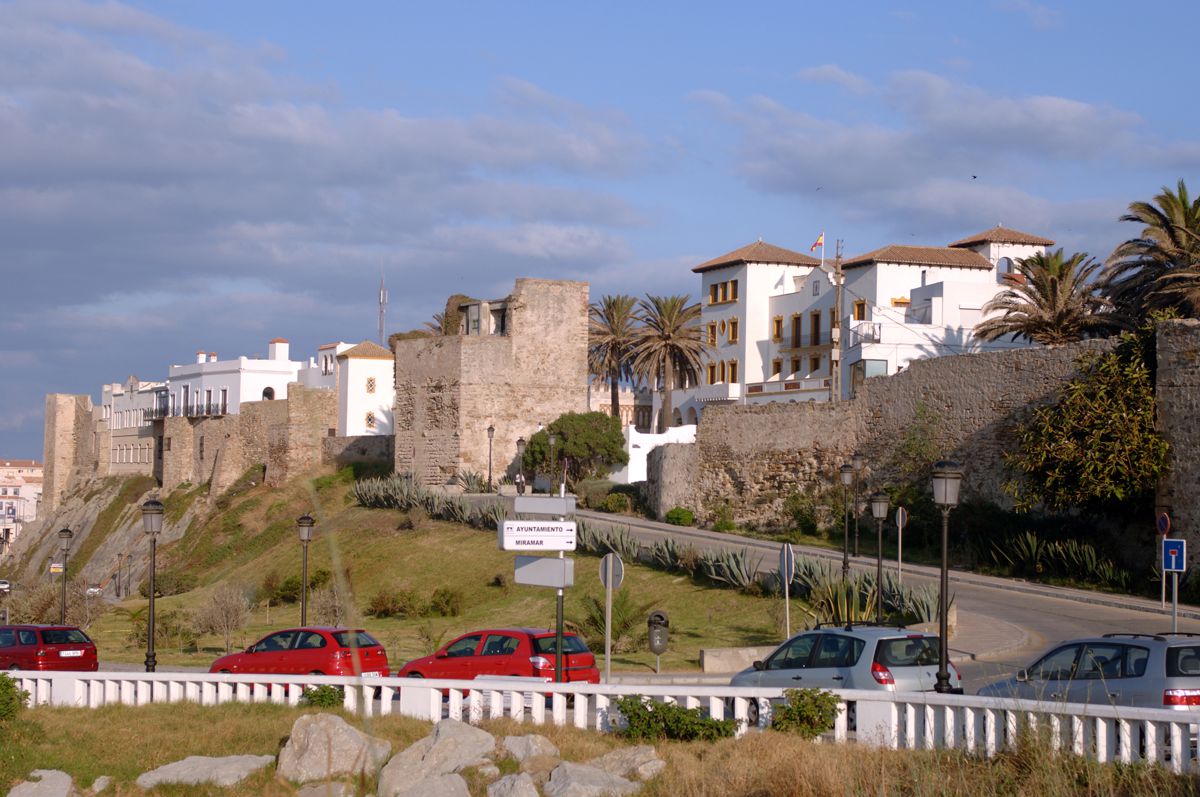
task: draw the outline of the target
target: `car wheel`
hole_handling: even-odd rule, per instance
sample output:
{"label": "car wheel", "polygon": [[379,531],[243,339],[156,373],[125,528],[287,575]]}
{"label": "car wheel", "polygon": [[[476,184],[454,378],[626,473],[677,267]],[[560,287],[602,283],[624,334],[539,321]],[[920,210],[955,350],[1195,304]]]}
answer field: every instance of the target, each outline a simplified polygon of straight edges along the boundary
{"label": "car wheel", "polygon": [[231,671],[227,669],[220,669],[222,670],[218,670],[219,674],[231,674]]}
{"label": "car wheel", "polygon": [[415,678],[419,679],[425,677],[421,673],[417,672],[411,672],[405,677],[411,678]]}
{"label": "car wheel", "polygon": [[760,717],[759,703],[757,698],[749,700],[747,707],[747,717],[748,727],[757,727],[759,723]]}
{"label": "car wheel", "polygon": [[309,675],[318,676],[322,676],[325,674],[319,670],[315,670],[311,672],[310,671]]}
{"label": "car wheel", "polygon": [[20,666],[14,663],[7,669],[10,671],[17,671],[21,669]]}

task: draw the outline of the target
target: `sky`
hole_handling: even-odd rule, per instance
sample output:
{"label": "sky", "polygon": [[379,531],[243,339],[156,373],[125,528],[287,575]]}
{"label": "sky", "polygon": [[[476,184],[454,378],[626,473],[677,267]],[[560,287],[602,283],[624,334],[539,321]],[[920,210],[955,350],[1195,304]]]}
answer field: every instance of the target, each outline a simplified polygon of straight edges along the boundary
{"label": "sky", "polygon": [[91,394],[130,376],[156,381],[203,349],[221,357],[264,356],[270,338],[288,338],[293,358],[310,356],[325,342],[377,339],[380,276],[389,289],[387,332],[419,328],[455,293],[497,299],[521,276],[587,280],[593,296],[699,293],[692,266],[759,239],[804,253],[822,231],[852,256],[890,243],[940,245],[1002,223],[1103,259],[1138,228],[1118,220],[1128,205],[1197,175],[1200,157],[1200,104],[1190,101],[1200,3],[1168,0],[1146,14],[1118,2],[890,2],[828,3],[297,2],[293,0],[116,2],[17,0],[0,8],[0,458],[41,458],[45,393]]}

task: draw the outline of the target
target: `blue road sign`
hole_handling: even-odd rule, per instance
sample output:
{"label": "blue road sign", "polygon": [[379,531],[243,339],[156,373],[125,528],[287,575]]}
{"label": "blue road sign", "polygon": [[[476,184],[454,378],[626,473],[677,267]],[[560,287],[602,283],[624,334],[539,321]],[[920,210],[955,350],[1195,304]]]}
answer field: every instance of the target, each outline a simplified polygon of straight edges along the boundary
{"label": "blue road sign", "polygon": [[1159,534],[1165,537],[1169,532],[1171,527],[1171,523],[1169,514],[1165,512],[1161,512],[1157,517],[1156,522],[1156,527]]}
{"label": "blue road sign", "polygon": [[1181,539],[1164,538],[1162,542],[1162,559],[1164,572],[1186,572],[1186,541]]}

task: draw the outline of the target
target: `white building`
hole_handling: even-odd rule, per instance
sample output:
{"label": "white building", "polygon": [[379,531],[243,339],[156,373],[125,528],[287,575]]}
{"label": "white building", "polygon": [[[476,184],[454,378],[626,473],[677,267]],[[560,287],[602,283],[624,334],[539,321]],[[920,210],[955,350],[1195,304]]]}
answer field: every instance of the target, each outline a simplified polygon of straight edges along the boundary
{"label": "white building", "polygon": [[393,418],[395,357],[390,351],[370,341],[365,341],[338,353],[338,415],[337,436],[361,436],[390,435],[394,433]]}
{"label": "white building", "polygon": [[102,424],[106,425],[109,432],[108,466],[105,472],[115,475],[134,473],[151,473],[154,465],[156,438],[152,424],[162,391],[166,386],[161,382],[144,382],[131,375],[124,383],[112,383],[103,386],[100,407]]}
{"label": "white building", "polygon": [[39,514],[43,483],[43,467],[39,462],[32,460],[0,460],[0,558],[10,553],[14,542],[20,535],[24,524],[34,522]]}
{"label": "white building", "polygon": [[696,422],[707,404],[829,400],[833,390],[831,361],[839,357],[842,364],[839,396],[849,398],[864,378],[895,373],[917,358],[1021,347],[1027,343],[1009,341],[981,342],[972,333],[986,303],[1005,287],[1001,284],[1016,260],[1041,252],[1054,241],[998,226],[943,247],[891,245],[842,262],[845,278],[841,308],[835,307],[834,264],[760,241],[694,267],[702,281],[702,326],[710,349],[702,367],[700,387],[675,392],[675,424]]}
{"label": "white building", "polygon": [[231,360],[219,360],[216,353],[197,352],[195,363],[169,366],[166,384],[160,391],[157,408],[159,415],[198,417],[237,414],[242,402],[266,400],[287,399],[287,384],[298,381],[301,369],[318,367],[316,363],[307,364],[289,359],[289,342],[281,337],[269,341],[266,359],[242,356]]}

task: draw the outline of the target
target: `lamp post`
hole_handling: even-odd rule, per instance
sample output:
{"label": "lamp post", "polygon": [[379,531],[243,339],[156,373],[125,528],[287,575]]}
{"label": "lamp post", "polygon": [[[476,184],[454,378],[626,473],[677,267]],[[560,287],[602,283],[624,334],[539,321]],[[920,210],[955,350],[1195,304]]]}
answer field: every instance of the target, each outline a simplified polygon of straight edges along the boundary
{"label": "lamp post", "polygon": [[62,570],[59,625],[65,625],[66,621],[67,585],[67,569],[70,545],[73,537],[73,532],[68,528],[63,528],[58,533],[62,554]]}
{"label": "lamp post", "polygon": [[877,529],[877,563],[876,582],[877,602],[876,621],[879,626],[883,624],[883,553],[882,549],[883,533],[883,527],[889,507],[889,499],[886,493],[878,490],[870,496],[870,502],[872,514],[876,521]]}
{"label": "lamp post", "polygon": [[525,479],[523,473],[523,459],[526,448],[526,440],[520,436],[516,442],[516,447],[518,458],[518,469],[515,480],[518,495],[523,495],[525,491]]}
{"label": "lamp post", "polygon": [[[554,478],[556,474],[556,467],[555,448],[557,441],[557,434],[551,430],[548,434],[548,441],[550,449],[550,454],[549,475],[550,479]],[[553,482],[550,482],[549,492],[552,494],[552,486]]]}
{"label": "lamp post", "polygon": [[493,473],[492,469],[493,461],[493,440],[495,432],[494,425],[490,424],[487,428],[488,444],[489,451],[488,456],[488,492],[492,493],[492,479]]}
{"label": "lamp post", "polygon": [[297,520],[298,535],[302,546],[302,570],[301,593],[301,626],[307,626],[307,602],[308,580],[308,547],[312,537],[315,520],[306,513]]}
{"label": "lamp post", "polygon": [[152,499],[145,502],[142,507],[144,531],[150,540],[149,599],[147,631],[147,653],[145,661],[145,672],[155,672],[156,666],[155,641],[155,595],[156,547],[157,537],[161,531],[164,509],[164,505],[158,500]]}
{"label": "lamp post", "polygon": [[859,502],[859,483],[861,472],[865,463],[865,458],[861,453],[856,451],[852,454],[851,461],[854,471],[853,487],[854,499],[854,548],[853,552],[855,557],[859,556],[860,549],[859,542],[860,537],[859,532],[859,517],[862,511]]}
{"label": "lamp post", "polygon": [[844,508],[843,551],[842,576],[843,583],[847,581],[849,576],[849,523],[850,505],[849,490],[854,478],[854,469],[852,464],[846,464],[840,467],[841,482],[843,486]]}
{"label": "lamp post", "polygon": [[932,477],[934,503],[941,508],[942,516],[941,561],[939,599],[939,667],[936,677],[935,691],[942,693],[951,692],[948,664],[948,521],[951,510],[958,504],[959,489],[963,474],[960,466],[953,461],[944,460],[934,463]]}

